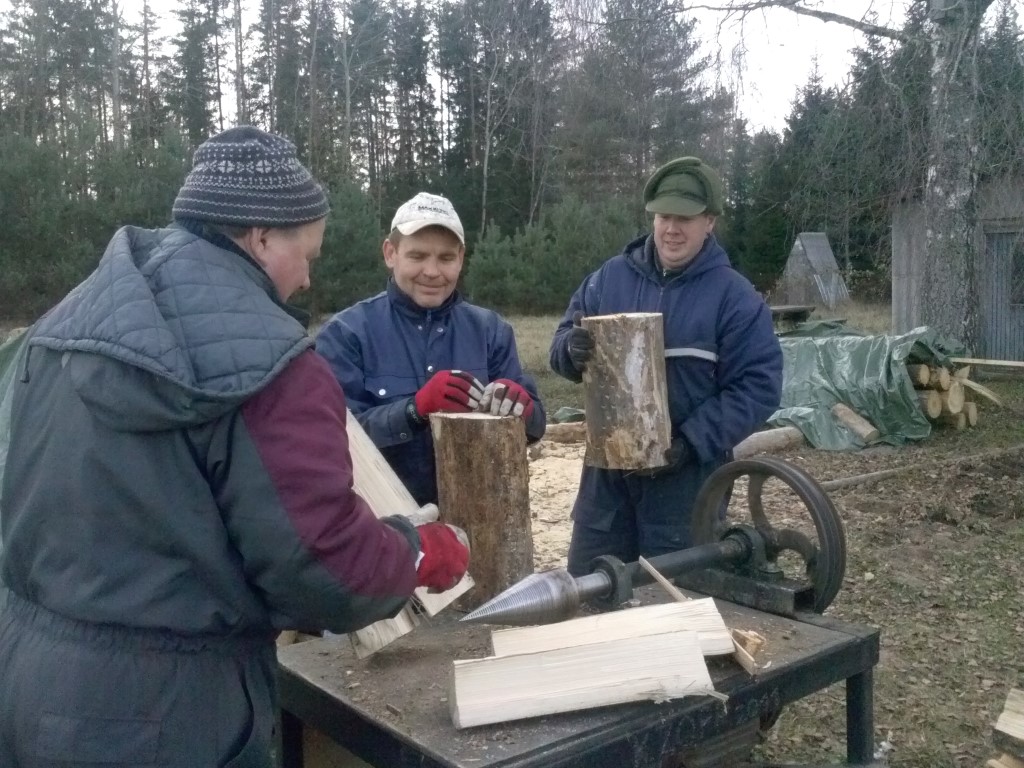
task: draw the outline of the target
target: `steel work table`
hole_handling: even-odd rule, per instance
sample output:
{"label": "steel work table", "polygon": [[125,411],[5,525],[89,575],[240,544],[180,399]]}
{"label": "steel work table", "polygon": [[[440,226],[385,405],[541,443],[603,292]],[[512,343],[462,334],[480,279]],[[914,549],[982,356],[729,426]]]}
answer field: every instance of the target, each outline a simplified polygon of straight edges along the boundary
{"label": "steel work table", "polygon": [[278,649],[282,726],[282,759],[284,768],[302,768],[302,726],[310,725],[371,764],[383,768],[529,768],[661,767],[664,755],[701,745],[720,735],[777,712],[781,706],[845,680],[848,764],[869,765],[873,756],[873,669],[879,654],[879,630],[815,615],[802,615],[796,621],[715,600],[729,627],[756,630],[768,640],[757,661],[768,666],[752,678],[729,657],[708,660],[715,689],[730,696],[725,703],[707,696],[689,697],[661,704],[648,703],[626,704],[458,730],[452,724],[446,699],[451,660],[488,656],[490,627],[457,624],[458,613],[442,614],[368,659],[358,661],[345,638],[314,640]]}

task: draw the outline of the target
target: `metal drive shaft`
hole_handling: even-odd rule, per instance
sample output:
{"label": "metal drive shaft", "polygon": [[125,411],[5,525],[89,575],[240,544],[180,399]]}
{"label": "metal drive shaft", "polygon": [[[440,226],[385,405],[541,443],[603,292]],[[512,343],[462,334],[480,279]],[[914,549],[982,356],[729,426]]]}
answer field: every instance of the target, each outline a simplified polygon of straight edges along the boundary
{"label": "metal drive shaft", "polygon": [[[513,625],[525,625],[550,623],[571,618],[578,610],[581,603],[590,599],[606,597],[616,593],[620,585],[615,583],[616,578],[629,579],[629,588],[651,583],[654,578],[638,563],[629,563],[619,571],[597,570],[583,577],[574,578],[563,568],[530,575],[507,589],[463,618],[462,622]],[[750,557],[751,547],[749,540],[743,534],[729,535],[721,541],[650,558],[649,563],[659,572],[668,577],[721,564],[744,561]]]}

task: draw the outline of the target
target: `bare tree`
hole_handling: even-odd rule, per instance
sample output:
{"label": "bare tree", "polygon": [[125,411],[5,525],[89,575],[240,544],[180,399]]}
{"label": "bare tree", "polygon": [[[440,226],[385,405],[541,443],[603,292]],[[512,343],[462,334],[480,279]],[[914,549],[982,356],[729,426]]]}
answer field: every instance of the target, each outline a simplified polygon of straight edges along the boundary
{"label": "bare tree", "polygon": [[[930,46],[932,56],[927,157],[923,201],[926,226],[926,265],[921,287],[920,316],[915,320],[958,338],[975,348],[979,339],[978,290],[975,230],[979,120],[976,54],[983,15],[994,0],[928,0],[929,18],[921,44]],[[729,0],[712,4],[688,5],[688,10],[701,9],[721,12],[732,18],[743,18],[754,12],[769,8],[780,8],[826,22],[839,23],[869,35],[912,43],[904,32],[869,20],[816,9],[812,0]]]}

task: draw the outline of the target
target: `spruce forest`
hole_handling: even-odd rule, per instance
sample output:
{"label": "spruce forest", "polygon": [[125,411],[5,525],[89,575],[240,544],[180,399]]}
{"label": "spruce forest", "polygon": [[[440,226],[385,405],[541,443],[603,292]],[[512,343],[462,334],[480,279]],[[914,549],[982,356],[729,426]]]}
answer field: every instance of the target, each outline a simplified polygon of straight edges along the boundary
{"label": "spruce forest", "polygon": [[[753,130],[741,117],[729,83],[759,62],[739,60],[712,38],[715,29],[668,0],[178,0],[155,7],[150,0],[11,0],[0,22],[0,316],[27,321],[44,311],[92,269],[117,226],[164,226],[195,147],[215,131],[246,122],[290,137],[307,166],[331,190],[332,210],[323,251],[304,301],[313,312],[330,312],[381,290],[385,280],[379,245],[397,205],[421,189],[451,197],[466,226],[469,258],[464,289],[477,302],[518,313],[560,312],[582,277],[646,227],[639,192],[656,165],[679,155],[697,154],[722,172],[729,200],[718,231],[735,264],[761,291],[770,292],[798,232],[825,231],[854,295],[869,300],[888,301],[892,206],[924,196],[936,138],[937,24],[927,0],[914,1],[903,27],[888,35],[865,34],[843,86],[827,88],[811,63],[781,131]],[[978,10],[966,49],[972,134],[961,150],[973,181],[1019,173],[1024,160],[1024,43],[1016,0],[970,0]],[[734,2],[737,14],[758,3]]]}

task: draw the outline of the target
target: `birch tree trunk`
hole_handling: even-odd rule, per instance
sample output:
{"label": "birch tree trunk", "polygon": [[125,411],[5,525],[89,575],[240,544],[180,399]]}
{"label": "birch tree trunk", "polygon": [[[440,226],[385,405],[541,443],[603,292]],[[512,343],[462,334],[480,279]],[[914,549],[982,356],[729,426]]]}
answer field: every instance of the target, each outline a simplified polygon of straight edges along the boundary
{"label": "birch tree trunk", "polygon": [[976,64],[976,54],[982,17],[991,0],[960,0],[953,9],[933,14],[931,39],[933,52],[928,157],[924,196],[926,258],[921,287],[921,322],[959,339],[975,350],[979,338],[976,221],[978,87]]}

